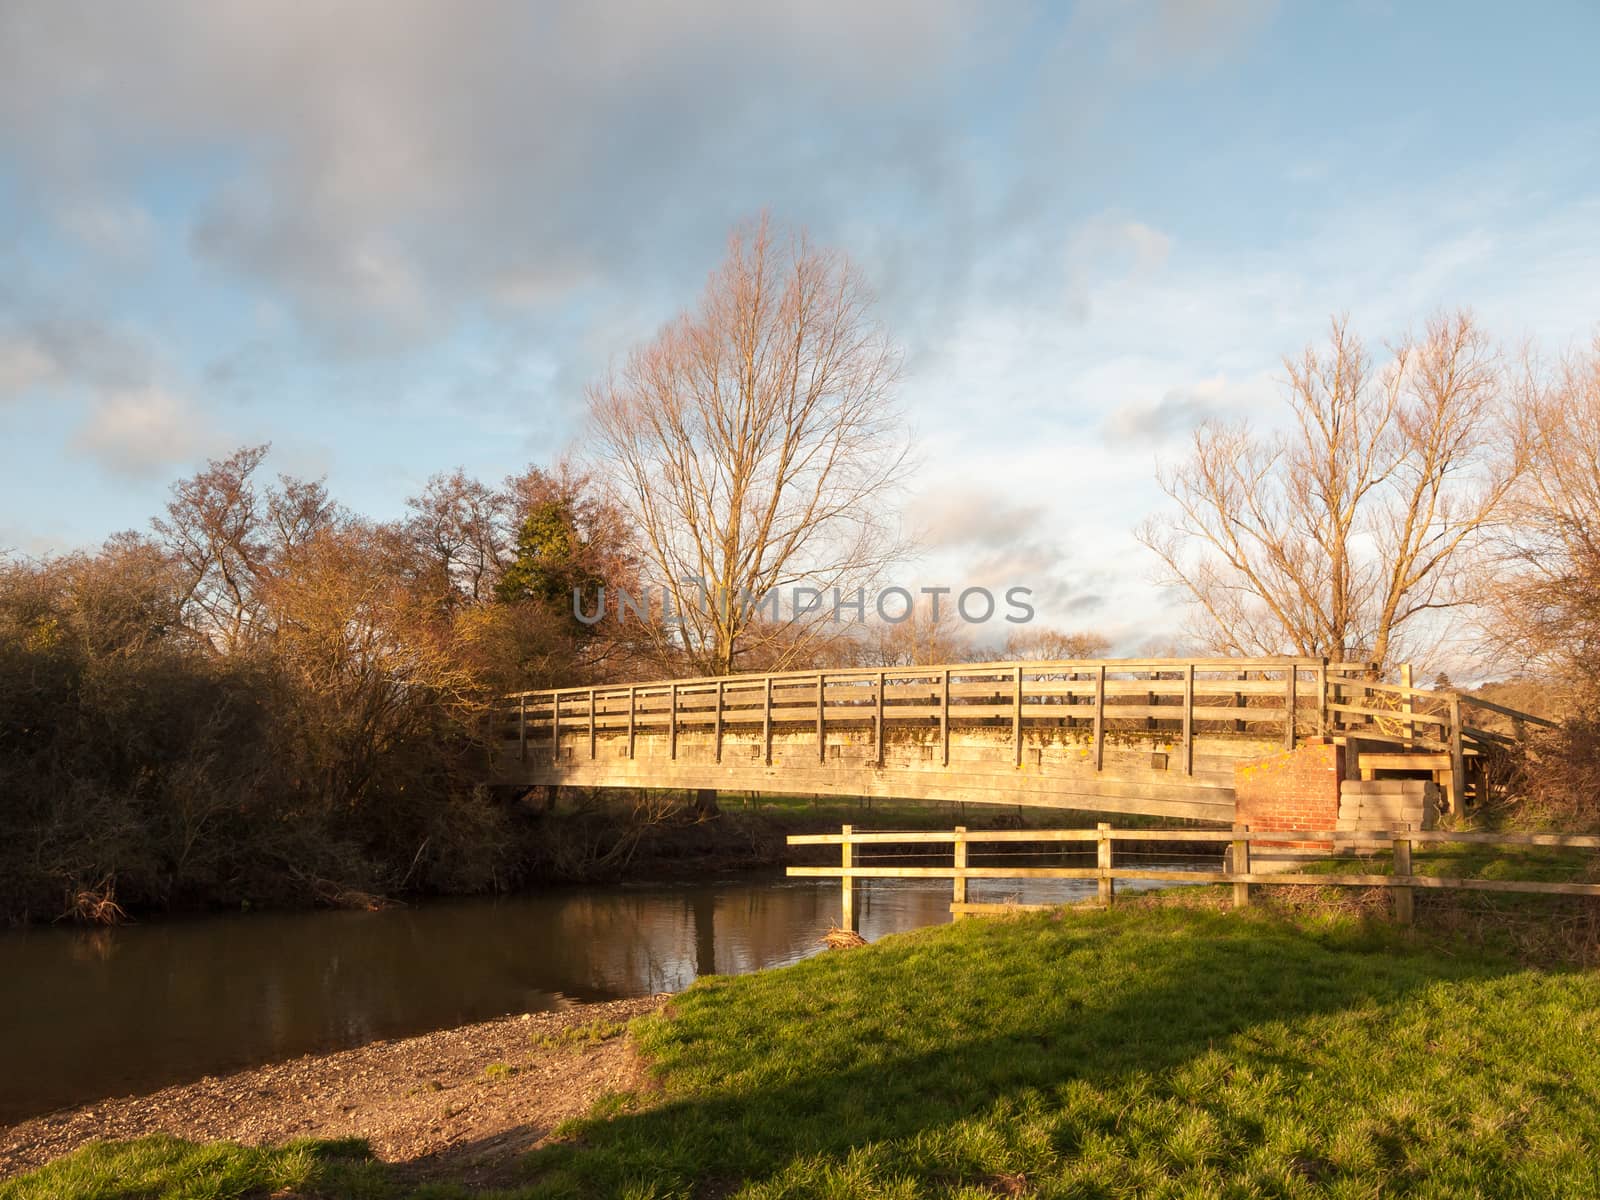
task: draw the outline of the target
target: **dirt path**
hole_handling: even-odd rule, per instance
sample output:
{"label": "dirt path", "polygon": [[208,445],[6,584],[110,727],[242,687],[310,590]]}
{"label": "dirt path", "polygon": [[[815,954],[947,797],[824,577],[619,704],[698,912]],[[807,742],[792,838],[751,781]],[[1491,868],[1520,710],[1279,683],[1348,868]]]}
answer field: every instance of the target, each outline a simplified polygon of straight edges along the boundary
{"label": "dirt path", "polygon": [[130,1138],[162,1132],[193,1140],[227,1139],[249,1144],[276,1143],[300,1137],[363,1137],[385,1161],[409,1164],[420,1176],[443,1175],[471,1184],[509,1183],[515,1158],[538,1144],[558,1122],[584,1114],[602,1093],[635,1089],[645,1078],[627,1038],[560,1043],[562,1032],[595,1022],[619,1023],[663,1006],[665,995],[500,1019],[325,1055],[313,1055],[166,1088],[147,1095],[106,1100],[0,1127],[0,1178],[30,1170],[93,1140]]}

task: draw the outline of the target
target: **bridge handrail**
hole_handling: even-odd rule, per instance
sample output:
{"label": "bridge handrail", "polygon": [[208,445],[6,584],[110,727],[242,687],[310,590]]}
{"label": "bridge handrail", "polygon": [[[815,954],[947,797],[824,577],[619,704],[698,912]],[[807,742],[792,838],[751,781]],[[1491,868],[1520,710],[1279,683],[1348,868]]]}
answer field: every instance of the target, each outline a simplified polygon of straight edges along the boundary
{"label": "bridge handrail", "polygon": [[666,687],[692,688],[734,682],[747,683],[760,680],[813,679],[822,674],[835,681],[852,678],[875,679],[879,674],[915,678],[940,676],[945,670],[953,674],[1011,671],[1020,666],[1032,673],[1096,670],[1103,666],[1109,671],[1175,670],[1192,666],[1198,670],[1283,670],[1291,666],[1307,671],[1346,664],[1327,664],[1320,658],[1289,656],[1266,656],[1250,658],[1165,658],[1037,660],[1033,659],[882,667],[829,667],[770,672],[750,672],[719,676],[680,677],[616,684],[601,684],[527,690],[505,694],[504,700],[516,700],[526,696],[582,694]]}

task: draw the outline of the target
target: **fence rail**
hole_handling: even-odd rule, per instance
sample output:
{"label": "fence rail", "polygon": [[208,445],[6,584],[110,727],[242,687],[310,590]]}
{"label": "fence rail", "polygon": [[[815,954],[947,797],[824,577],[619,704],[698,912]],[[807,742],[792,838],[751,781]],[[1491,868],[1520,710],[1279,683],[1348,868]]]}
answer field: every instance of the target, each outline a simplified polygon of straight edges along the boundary
{"label": "fence rail", "polygon": [[[847,824],[839,834],[789,835],[790,846],[827,845],[842,848],[839,866],[789,866],[788,876],[840,878],[842,891],[841,925],[855,930],[854,882],[859,879],[952,879],[951,912],[957,916],[1057,906],[976,904],[967,901],[967,880],[1018,879],[1097,880],[1099,904],[1113,904],[1116,880],[1233,884],[1233,904],[1248,905],[1252,886],[1294,885],[1380,887],[1392,890],[1396,920],[1408,925],[1413,919],[1415,889],[1449,889],[1506,893],[1600,896],[1600,884],[1417,875],[1411,870],[1414,845],[1451,843],[1600,849],[1600,836],[1406,830],[1299,832],[1234,830],[1115,829],[1105,822],[1092,829],[973,831],[961,826],[949,831],[857,831]],[[1387,843],[1392,853],[1392,872],[1374,874],[1286,872],[1261,873],[1251,870],[1250,847],[1257,842],[1282,845],[1288,835],[1297,843]],[[1225,843],[1229,849],[1223,870],[1193,870],[1115,865],[1114,844],[1120,842]],[[971,847],[1006,843],[1076,843],[1096,846],[1095,867],[1026,867],[970,865],[968,858]],[[861,865],[855,855],[860,846],[948,844],[953,848],[949,866]]]}

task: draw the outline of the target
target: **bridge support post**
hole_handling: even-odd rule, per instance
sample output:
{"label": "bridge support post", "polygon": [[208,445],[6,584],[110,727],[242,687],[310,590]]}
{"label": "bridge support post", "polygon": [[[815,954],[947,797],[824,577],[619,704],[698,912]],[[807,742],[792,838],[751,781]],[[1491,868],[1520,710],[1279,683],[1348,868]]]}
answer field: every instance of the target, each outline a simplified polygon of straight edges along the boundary
{"label": "bridge support post", "polygon": [[[1251,870],[1250,857],[1250,841],[1246,838],[1240,837],[1232,842],[1231,860],[1230,867],[1232,873],[1237,876],[1249,874]],[[1233,887],[1233,907],[1238,908],[1248,907],[1250,901],[1250,884],[1246,882],[1234,882]],[[1248,832],[1248,824],[1234,824],[1234,832],[1241,835]]]}
{"label": "bridge support post", "polygon": [[[966,839],[967,827],[958,825],[954,831],[954,852],[953,861],[954,871],[952,901],[953,905],[964,905],[967,901],[967,844]],[[956,911],[953,919],[961,920],[966,914]]]}
{"label": "bridge support post", "polygon": [[1114,903],[1115,887],[1114,880],[1110,874],[1113,864],[1112,842],[1110,836],[1111,827],[1109,823],[1102,822],[1097,825],[1098,838],[1097,843],[1098,894],[1099,903],[1108,908]]}
{"label": "bridge support post", "polygon": [[842,829],[841,852],[841,865],[845,871],[842,877],[841,928],[854,932],[859,930],[854,901],[854,881],[849,872],[855,865],[855,851],[852,842],[852,825],[843,825]]}

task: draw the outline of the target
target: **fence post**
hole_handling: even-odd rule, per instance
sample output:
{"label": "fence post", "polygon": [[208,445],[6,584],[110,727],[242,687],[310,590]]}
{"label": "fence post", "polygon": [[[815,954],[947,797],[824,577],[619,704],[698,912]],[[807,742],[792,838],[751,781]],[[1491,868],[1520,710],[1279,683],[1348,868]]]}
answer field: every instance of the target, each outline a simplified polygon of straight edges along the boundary
{"label": "fence post", "polygon": [[1325,655],[1320,658],[1317,671],[1318,714],[1317,719],[1317,737],[1326,737],[1328,732],[1328,659]]}
{"label": "fence post", "polygon": [[637,685],[629,685],[629,698],[627,744],[628,759],[632,760],[635,755]]}
{"label": "fence post", "polygon": [[[967,845],[965,836],[967,831],[966,826],[956,826],[954,833],[954,874],[952,900],[953,904],[962,905],[967,902],[967,879],[965,874],[967,866]],[[958,920],[967,914],[958,912],[953,915]]]}
{"label": "fence post", "polygon": [[724,692],[724,680],[718,679],[716,687],[716,705],[714,723],[714,734],[715,760],[718,764],[722,761]]}
{"label": "fence post", "polygon": [[845,824],[842,828],[841,853],[841,864],[845,872],[842,876],[842,894],[841,927],[851,931],[857,931],[857,922],[854,903],[854,881],[849,872],[855,865],[854,849],[851,838],[853,826]]}
{"label": "fence post", "polygon": [[875,765],[881,768],[884,764],[884,742],[885,672],[879,671],[876,678],[875,705],[875,740],[876,744]]}
{"label": "fence post", "polygon": [[[1396,886],[1392,889],[1394,900],[1394,915],[1400,925],[1411,925],[1414,918],[1414,892],[1410,886]],[[1410,837],[1398,837],[1393,840],[1392,874],[1398,876],[1408,876],[1412,874],[1411,854],[1412,845]],[[1404,827],[1408,832],[1410,828],[1408,823]]]}
{"label": "fence post", "polygon": [[816,732],[819,762],[826,762],[825,713],[825,677],[820,671],[817,676],[817,693]]}
{"label": "fence post", "polygon": [[1296,743],[1296,733],[1298,665],[1291,662],[1286,669],[1285,694],[1285,749],[1293,750]]}
{"label": "fence post", "polygon": [[1097,667],[1094,711],[1093,716],[1093,747],[1094,769],[1098,772],[1102,770],[1103,762],[1106,667],[1102,664]]}
{"label": "fence post", "polygon": [[669,758],[675,761],[677,749],[677,706],[678,686],[675,682],[670,685],[669,696]]}
{"label": "fence post", "polygon": [[947,766],[949,762],[949,710],[950,688],[950,672],[948,668],[944,668],[941,673],[942,686],[940,716],[941,742],[942,747],[941,764]]}
{"label": "fence post", "polygon": [[1113,862],[1109,823],[1097,823],[1098,836],[1097,841],[1098,899],[1102,906],[1109,907],[1113,904],[1115,890],[1114,881],[1110,874]]}
{"label": "fence post", "polygon": [[1461,698],[1457,692],[1449,696],[1449,741],[1451,761],[1451,772],[1449,806],[1451,813],[1459,817],[1465,811],[1465,760],[1463,744]]}
{"label": "fence post", "polygon": [[590,688],[588,694],[589,756],[591,760],[596,759],[596,704],[595,689]]}
{"label": "fence post", "polygon": [[554,690],[550,693],[552,697],[552,762],[559,766],[560,758],[560,737],[559,722],[561,702],[560,692]]}
{"label": "fence post", "polygon": [[[1402,709],[1405,714],[1405,749],[1409,750],[1414,749],[1413,736],[1415,732],[1414,707],[1414,698],[1408,692],[1403,695]],[[1413,665],[1409,661],[1399,667],[1400,682],[1403,688],[1411,689],[1414,685]]]}
{"label": "fence post", "polygon": [[519,697],[519,760],[526,761],[526,749],[527,727],[526,709],[527,705],[526,695],[525,693]]}
{"label": "fence post", "polygon": [[768,674],[764,680],[763,744],[764,748],[764,765],[770,766],[772,762],[772,677]]}
{"label": "fence post", "polygon": [[1021,666],[1017,666],[1014,671],[1013,724],[1014,764],[1017,768],[1022,765],[1023,753],[1022,723],[1023,676]]}
{"label": "fence post", "polygon": [[[1234,875],[1247,875],[1251,872],[1250,857],[1250,841],[1241,835],[1232,842],[1232,853],[1231,870]],[[1236,881],[1233,885],[1233,904],[1235,908],[1248,907],[1250,900],[1250,883]],[[1233,828],[1236,834],[1242,835],[1248,832],[1248,824],[1236,823]]]}
{"label": "fence post", "polygon": [[1192,776],[1194,772],[1194,721],[1193,717],[1195,698],[1195,665],[1191,662],[1186,665],[1184,683],[1183,748],[1184,772],[1186,776]]}

